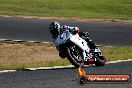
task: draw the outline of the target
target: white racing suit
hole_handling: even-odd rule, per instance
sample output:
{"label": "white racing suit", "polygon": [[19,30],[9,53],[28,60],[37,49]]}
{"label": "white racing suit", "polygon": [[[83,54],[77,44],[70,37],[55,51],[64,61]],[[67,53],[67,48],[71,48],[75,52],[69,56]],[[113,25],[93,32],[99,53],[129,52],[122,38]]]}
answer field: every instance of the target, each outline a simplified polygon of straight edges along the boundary
{"label": "white racing suit", "polygon": [[[96,46],[92,41],[89,36],[89,33],[87,32],[80,32],[79,28],[77,27],[70,27],[65,25],[61,27],[59,33],[63,32],[63,30],[68,30],[73,34],[74,34],[78,33],[80,37],[84,39],[88,44],[88,46],[89,46],[91,50],[96,48]],[[57,48],[59,52],[59,56],[62,58],[65,58],[66,57],[64,53],[62,52],[64,51],[60,51],[58,47],[55,48]],[[54,40],[56,39],[55,37]]]}

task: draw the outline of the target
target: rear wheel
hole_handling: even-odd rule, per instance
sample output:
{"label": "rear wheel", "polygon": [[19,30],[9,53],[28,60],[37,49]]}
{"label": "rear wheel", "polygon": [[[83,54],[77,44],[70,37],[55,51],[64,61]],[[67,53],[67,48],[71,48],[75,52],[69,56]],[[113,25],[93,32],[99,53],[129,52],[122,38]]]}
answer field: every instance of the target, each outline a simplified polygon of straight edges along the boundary
{"label": "rear wheel", "polygon": [[104,56],[100,56],[96,57],[95,65],[98,66],[104,66],[106,62],[106,60]]}
{"label": "rear wheel", "polygon": [[77,46],[73,45],[69,46],[67,48],[67,55],[68,53],[67,57],[70,62],[77,68],[80,66],[84,67],[84,62],[82,53],[82,49],[81,51]]}

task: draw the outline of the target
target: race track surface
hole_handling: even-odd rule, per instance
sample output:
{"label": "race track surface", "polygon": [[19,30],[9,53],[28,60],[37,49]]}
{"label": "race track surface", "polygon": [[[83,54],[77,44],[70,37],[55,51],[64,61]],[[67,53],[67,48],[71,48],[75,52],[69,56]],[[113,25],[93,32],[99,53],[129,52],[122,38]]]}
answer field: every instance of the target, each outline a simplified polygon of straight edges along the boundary
{"label": "race track surface", "polygon": [[[132,88],[132,82],[131,82],[127,84],[115,84],[111,83],[107,84],[87,84],[81,85],[77,84],[76,77],[77,76],[76,73],[77,70],[73,68],[69,68],[71,69],[63,69],[49,70],[45,70],[27,71],[21,71],[9,73],[0,73],[0,88]],[[127,61],[129,62],[123,62],[111,64],[107,64],[106,66],[100,67],[89,67],[85,68],[87,72],[87,74],[128,74],[132,75],[132,61]],[[132,80],[132,77],[131,78]]]}
{"label": "race track surface", "polygon": [[[52,40],[49,32],[48,27],[50,23],[51,22],[55,20],[41,19],[24,18],[16,17],[0,17],[0,39],[5,39],[20,40],[24,40],[29,41],[27,40],[36,41],[43,42],[41,41],[48,42],[52,42]],[[131,45],[132,43],[132,23],[114,22],[84,22],[72,20],[56,20],[59,21],[61,25],[65,25],[64,24],[71,26],[77,26],[82,30],[90,33],[90,35],[93,40],[96,44],[114,45]]]}
{"label": "race track surface", "polygon": [[[85,84],[81,86],[77,84],[76,79],[76,69],[74,68],[70,68],[68,69],[56,69],[46,70],[26,71],[18,71],[14,72],[0,73],[0,88],[132,88],[132,82],[128,84]],[[43,42],[52,42],[48,28],[49,23],[53,21],[54,20],[40,19],[30,19],[15,17],[0,17],[0,39],[22,40],[38,41]],[[112,22],[87,22],[63,20],[58,20],[62,25],[67,24],[65,25],[73,26],[77,26],[82,30],[89,32],[92,38],[96,43],[96,44],[115,45],[131,45],[132,43],[132,37],[131,39],[132,33],[132,23]],[[105,65],[107,66],[99,67],[95,67],[91,66],[86,68],[87,74],[128,74],[132,75],[132,61],[126,61],[128,62],[113,63]]]}

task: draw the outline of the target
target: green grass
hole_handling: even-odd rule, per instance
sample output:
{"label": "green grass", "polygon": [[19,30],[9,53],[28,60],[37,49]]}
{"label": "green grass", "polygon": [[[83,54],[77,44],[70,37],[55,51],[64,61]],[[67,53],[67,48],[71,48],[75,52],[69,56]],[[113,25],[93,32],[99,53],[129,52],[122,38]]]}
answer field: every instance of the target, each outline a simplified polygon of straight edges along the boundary
{"label": "green grass", "polygon": [[[53,44],[46,44],[36,43],[14,42],[0,42],[0,70],[15,69],[21,69],[35,67],[40,67],[55,66],[59,66],[70,65],[70,62],[66,59],[62,59],[58,56],[58,52],[54,46]],[[99,48],[101,48],[105,57],[106,57],[107,61],[122,60],[127,59],[131,59],[132,57],[132,46],[122,46],[104,47],[103,46]]]}
{"label": "green grass", "polygon": [[13,15],[30,16],[42,16],[51,17],[49,16],[55,17],[53,16],[62,17],[76,17],[93,18],[111,18],[128,19],[132,19],[132,0],[0,0],[0,14],[3,15]]}
{"label": "green grass", "polygon": [[105,57],[106,57],[107,61],[111,61],[120,60],[132,59],[132,46],[115,46],[111,47],[103,47],[101,48]]}

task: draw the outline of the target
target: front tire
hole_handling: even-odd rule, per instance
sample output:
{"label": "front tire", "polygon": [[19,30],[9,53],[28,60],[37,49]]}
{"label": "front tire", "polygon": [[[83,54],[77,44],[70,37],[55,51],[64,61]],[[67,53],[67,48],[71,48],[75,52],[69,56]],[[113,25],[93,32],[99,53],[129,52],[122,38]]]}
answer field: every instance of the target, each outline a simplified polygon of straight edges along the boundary
{"label": "front tire", "polygon": [[78,66],[84,67],[84,62],[82,52],[83,51],[76,46],[74,45],[70,45],[72,46],[68,46],[67,49],[67,55],[68,53],[67,57],[68,59],[72,64],[73,65],[77,68],[80,67]]}

